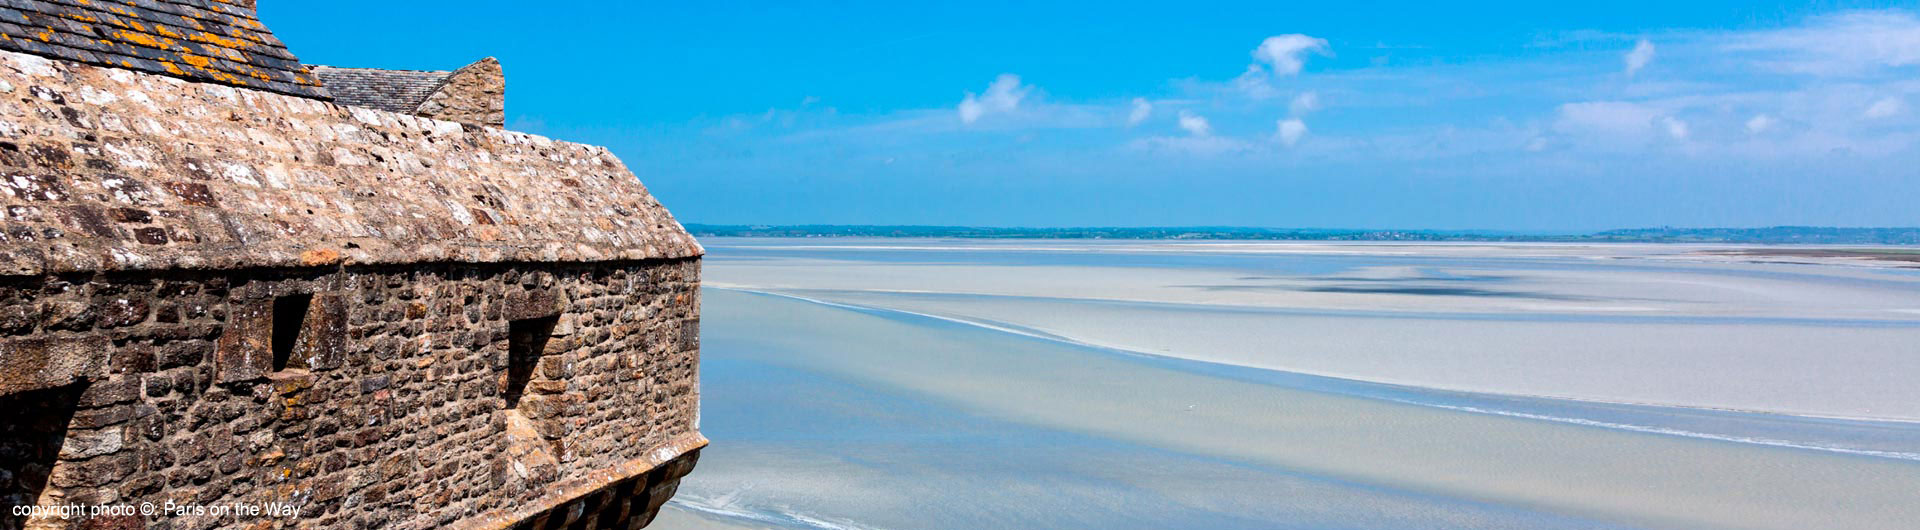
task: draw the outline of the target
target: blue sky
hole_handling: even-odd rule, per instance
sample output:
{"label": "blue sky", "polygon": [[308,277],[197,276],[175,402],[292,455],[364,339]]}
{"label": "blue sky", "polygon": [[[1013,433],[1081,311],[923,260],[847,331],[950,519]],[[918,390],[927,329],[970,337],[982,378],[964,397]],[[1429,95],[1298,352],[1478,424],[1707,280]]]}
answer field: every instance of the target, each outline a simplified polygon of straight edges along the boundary
{"label": "blue sky", "polygon": [[500,57],[509,77],[509,128],[611,147],[684,222],[1090,226],[1209,225],[1570,231],[1642,226],[1920,226],[1920,13],[1911,4],[1826,2],[1761,5],[1751,2],[1488,3],[1465,7],[1433,2],[1307,3],[968,2],[686,3],[575,2],[551,9],[529,2],[266,1],[260,16],[305,62],[346,66],[448,70],[487,55]]}

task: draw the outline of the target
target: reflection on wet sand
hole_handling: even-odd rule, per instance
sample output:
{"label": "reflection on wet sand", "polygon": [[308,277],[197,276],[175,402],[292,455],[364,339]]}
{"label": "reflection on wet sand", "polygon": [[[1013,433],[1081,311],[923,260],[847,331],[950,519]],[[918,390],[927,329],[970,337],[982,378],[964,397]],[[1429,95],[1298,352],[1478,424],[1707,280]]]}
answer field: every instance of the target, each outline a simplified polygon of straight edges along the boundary
{"label": "reflection on wet sand", "polygon": [[[1625,266],[1559,254],[1532,261],[1477,256],[1341,257],[1339,263],[1272,264],[1300,257],[1264,253],[1258,266],[1242,257],[1161,266],[1127,255],[1124,268],[1103,266],[1099,251],[1031,266],[989,249],[974,261],[947,249],[933,261],[913,250],[740,250],[709,242],[713,255],[705,294],[705,427],[716,442],[667,517],[712,524],[807,527],[1271,527],[1553,527],[1896,528],[1920,516],[1909,492],[1920,491],[1920,424],[1885,419],[1913,417],[1911,389],[1886,380],[1888,373],[1917,373],[1895,349],[1916,339],[1915,317],[1894,311],[1915,302],[1912,277],[1830,267],[1778,268],[1637,258]],[[1185,286],[1252,282],[1316,285],[1488,285],[1582,299],[1548,300],[1425,292],[1212,291]],[[1849,420],[1690,408],[1719,402],[1742,403],[1735,408],[1883,419]],[[1683,407],[1610,404],[1607,400],[1664,403]]]}

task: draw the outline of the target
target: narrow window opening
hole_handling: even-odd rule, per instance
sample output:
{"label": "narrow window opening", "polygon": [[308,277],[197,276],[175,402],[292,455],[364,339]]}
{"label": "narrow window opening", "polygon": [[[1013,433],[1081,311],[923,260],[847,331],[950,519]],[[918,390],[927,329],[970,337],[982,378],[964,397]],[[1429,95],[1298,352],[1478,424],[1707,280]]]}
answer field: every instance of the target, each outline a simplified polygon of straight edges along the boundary
{"label": "narrow window opening", "polygon": [[508,349],[509,354],[507,379],[503,394],[505,398],[507,408],[517,408],[555,326],[558,316],[546,317],[511,321],[509,326]]}
{"label": "narrow window opening", "polygon": [[295,294],[276,298],[273,306],[271,343],[273,354],[273,362],[272,369],[277,372],[288,368],[305,322],[312,298],[311,294]]}

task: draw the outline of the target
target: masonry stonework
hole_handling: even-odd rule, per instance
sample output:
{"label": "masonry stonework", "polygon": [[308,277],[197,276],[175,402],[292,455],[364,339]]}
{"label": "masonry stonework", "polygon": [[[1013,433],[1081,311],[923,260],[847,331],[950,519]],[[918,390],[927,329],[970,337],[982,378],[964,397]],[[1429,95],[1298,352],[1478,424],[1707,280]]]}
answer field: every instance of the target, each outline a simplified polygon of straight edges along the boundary
{"label": "masonry stonework", "polygon": [[415,111],[414,115],[450,121],[479,124],[497,127],[504,125],[505,119],[504,109],[505,87],[504,71],[496,59],[489,57],[452,72],[439,89],[430,95]]}
{"label": "masonry stonework", "polygon": [[[482,126],[331,103],[322,100],[41,55],[0,52],[0,505],[285,506],[294,514],[172,513],[72,517],[0,515],[0,528],[634,528],[648,523],[708,442],[698,431],[699,284],[701,247],[607,150]],[[482,96],[494,88],[477,75],[459,88]]]}
{"label": "masonry stonework", "polygon": [[503,67],[495,58],[488,57],[453,71],[394,70],[313,65],[308,66],[323,82],[337,103],[441,120],[501,128],[505,121],[505,80]]}
{"label": "masonry stonework", "polygon": [[[688,412],[697,406],[697,261],[683,259],[596,264],[391,266],[152,274],[97,274],[15,278],[0,288],[0,313],[32,316],[0,338],[14,352],[66,342],[104,355],[98,370],[76,382],[1,398],[17,405],[0,410],[42,437],[38,447],[20,446],[3,454],[35,455],[10,466],[12,489],[0,496],[8,504],[98,504],[146,502],[205,505],[286,503],[301,509],[284,527],[392,528],[505,527],[545,515],[527,507],[559,507],[581,495],[612,487],[637,489],[602,503],[622,512],[605,523],[645,522],[702,445]],[[502,404],[512,320],[543,318],[555,320],[516,408]],[[261,519],[185,516],[130,521],[134,527],[164,520],[167,528],[238,528]],[[274,329],[287,317],[297,318],[292,357],[282,366],[254,366],[249,359],[273,360]],[[276,298],[311,297],[307,310],[289,314],[272,311]],[[654,477],[648,473],[685,455],[683,466]],[[38,521],[29,527],[67,528],[61,521]],[[17,446],[34,440],[8,436]]]}

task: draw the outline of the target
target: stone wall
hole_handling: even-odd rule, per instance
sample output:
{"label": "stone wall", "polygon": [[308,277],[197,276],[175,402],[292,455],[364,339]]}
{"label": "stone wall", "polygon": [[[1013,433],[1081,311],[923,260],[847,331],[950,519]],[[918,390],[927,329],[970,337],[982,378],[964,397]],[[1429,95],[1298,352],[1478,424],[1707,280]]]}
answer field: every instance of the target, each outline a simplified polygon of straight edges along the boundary
{"label": "stone wall", "polygon": [[[0,393],[0,503],[37,499],[43,504],[171,503],[194,505],[286,503],[300,512],[289,518],[195,515],[130,516],[86,521],[89,527],[194,529],[223,527],[468,528],[622,528],[647,523],[706,442],[697,432],[698,259],[677,258],[596,263],[521,263],[352,266],[226,271],[106,272],[0,277],[0,352],[9,382],[72,373],[36,390]],[[35,358],[82,367],[52,368],[19,362]],[[81,523],[54,519],[33,522],[58,529]],[[0,513],[0,529],[23,524]]]}
{"label": "stone wall", "polygon": [[488,57],[451,73],[439,89],[427,97],[423,103],[414,111],[415,115],[429,118],[501,128],[505,122],[504,109],[505,87],[504,71],[496,59]]}

